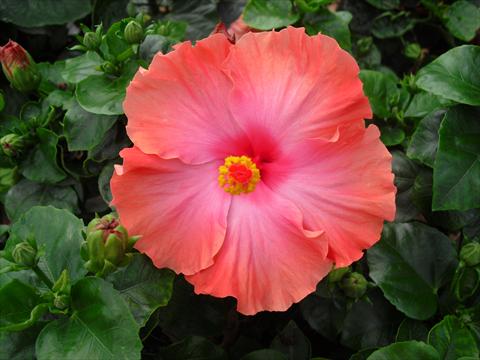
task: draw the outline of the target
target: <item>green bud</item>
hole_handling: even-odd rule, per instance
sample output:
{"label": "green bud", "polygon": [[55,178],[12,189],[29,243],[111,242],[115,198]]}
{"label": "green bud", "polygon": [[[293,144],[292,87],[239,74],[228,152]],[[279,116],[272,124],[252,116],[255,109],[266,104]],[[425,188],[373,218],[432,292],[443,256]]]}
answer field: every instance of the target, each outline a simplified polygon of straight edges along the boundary
{"label": "green bud", "polygon": [[12,256],[14,260],[17,264],[29,267],[34,267],[38,262],[36,249],[27,242],[22,242],[17,244],[14,248],[12,252]]}
{"label": "green bud", "polygon": [[102,71],[106,73],[107,74],[115,74],[118,72],[118,68],[113,63],[109,61],[105,61],[100,67]]}
{"label": "green bud", "polygon": [[328,275],[328,281],[331,283],[340,282],[343,277],[346,274],[350,271],[350,267],[345,267],[341,268],[332,269]]}
{"label": "green bud", "polygon": [[95,50],[100,46],[101,42],[101,36],[99,36],[99,34],[90,31],[90,32],[85,33],[83,40],[83,45],[89,50]]}
{"label": "green bud", "polygon": [[104,264],[105,256],[105,249],[103,237],[103,231],[98,230],[89,234],[86,239],[89,259],[85,265],[85,266],[90,272],[95,273],[99,272],[103,268]]}
{"label": "green bud", "polygon": [[460,252],[460,259],[465,262],[466,265],[471,267],[480,264],[480,243],[475,242],[471,242],[463,246]]}
{"label": "green bud", "polygon": [[126,26],[124,32],[124,37],[127,42],[131,44],[136,44],[140,43],[143,39],[144,35],[144,32],[142,27],[140,23],[134,20],[131,20]]}
{"label": "green bud", "polygon": [[35,63],[29,53],[21,46],[17,43],[10,40],[6,45],[0,48],[0,61],[4,74],[14,88],[21,92],[29,92],[38,88],[41,79],[40,74]]}
{"label": "green bud", "polygon": [[404,53],[406,57],[414,60],[419,58],[421,55],[422,50],[421,46],[417,43],[409,43],[404,49]]}
{"label": "green bud", "polygon": [[52,288],[52,291],[57,293],[61,293],[65,294],[70,292],[70,281],[69,279],[68,272],[65,268],[65,270],[63,270],[60,276],[54,284]]}
{"label": "green bud", "polygon": [[63,310],[67,308],[70,304],[70,296],[68,295],[56,295],[53,301],[53,305],[58,309]]}
{"label": "green bud", "polygon": [[6,135],[0,139],[0,145],[5,155],[9,157],[15,157],[20,154],[24,147],[25,143],[22,136],[15,134],[10,134]]}
{"label": "green bud", "polygon": [[452,282],[453,291],[455,296],[458,301],[462,302],[466,300],[474,294],[478,288],[480,282],[480,278],[479,274],[480,270],[475,267],[467,267],[460,265],[457,270],[455,274],[454,279]]}
{"label": "green bud", "polygon": [[112,233],[108,237],[105,243],[105,259],[109,261],[113,264],[116,265],[120,264],[123,259],[125,252],[125,243],[122,238],[117,235]]}
{"label": "green bud", "polygon": [[344,275],[339,285],[341,289],[342,289],[346,296],[357,299],[363,296],[366,292],[368,283],[364,276],[362,274],[355,272]]}
{"label": "green bud", "polygon": [[357,41],[357,46],[359,54],[365,54],[369,52],[373,44],[373,40],[372,37],[363,37]]}

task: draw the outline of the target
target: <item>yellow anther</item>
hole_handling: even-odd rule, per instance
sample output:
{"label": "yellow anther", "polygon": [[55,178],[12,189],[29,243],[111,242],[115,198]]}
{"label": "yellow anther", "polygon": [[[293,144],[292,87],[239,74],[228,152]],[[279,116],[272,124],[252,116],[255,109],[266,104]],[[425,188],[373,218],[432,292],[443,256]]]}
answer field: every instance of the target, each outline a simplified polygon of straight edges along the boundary
{"label": "yellow anther", "polygon": [[260,180],[260,172],[255,163],[247,156],[230,156],[225,159],[224,165],[223,165],[218,168],[219,172],[218,181],[220,186],[227,192],[233,195],[238,195],[244,193],[249,193],[253,191]]}

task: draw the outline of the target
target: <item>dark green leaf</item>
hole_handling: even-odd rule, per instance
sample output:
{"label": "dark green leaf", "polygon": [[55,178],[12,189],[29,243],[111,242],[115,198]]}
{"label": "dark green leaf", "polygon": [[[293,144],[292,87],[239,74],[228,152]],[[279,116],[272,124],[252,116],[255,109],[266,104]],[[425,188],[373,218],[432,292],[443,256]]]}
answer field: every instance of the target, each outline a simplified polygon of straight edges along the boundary
{"label": "dark green leaf", "polygon": [[71,305],[73,312],[70,318],[61,318],[50,323],[41,331],[36,344],[36,354],[39,360],[51,359],[94,360],[140,359],[140,352],[142,348],[142,344],[138,336],[139,327],[131,314],[127,305],[119,293],[114,289],[112,285],[99,278],[88,277],[80,280],[72,287],[71,294],[72,301]]}
{"label": "dark green leaf", "polygon": [[434,315],[437,309],[437,291],[453,273],[457,263],[455,250],[448,237],[434,228],[418,223],[409,223],[403,224],[391,223],[385,224],[381,241],[367,251],[367,257],[370,270],[370,276],[382,290],[386,298],[401,311],[411,318],[420,320],[427,319]]}
{"label": "dark green leaf", "polygon": [[227,356],[225,352],[222,348],[217,346],[208,340],[204,338],[196,336],[192,336],[166,347],[162,348],[159,352],[162,360],[226,360]]}
{"label": "dark green leaf", "polygon": [[480,207],[480,192],[471,190],[480,188],[480,124],[479,120],[480,114],[480,108],[474,108],[462,106],[449,109],[446,114],[439,131],[440,137],[439,146],[434,166],[433,191],[433,210],[466,210]]}
{"label": "dark green leaf", "polygon": [[16,0],[2,0],[0,3],[0,20],[13,23],[16,25],[27,27],[38,27],[46,25],[59,25],[79,19],[85,16],[91,12],[91,1],[52,0],[24,0],[20,2]]}
{"label": "dark green leaf", "polygon": [[480,105],[480,46],[464,45],[450,50],[419,71],[416,82],[417,86],[436,95],[462,103],[472,105]]}
{"label": "dark green leaf", "polygon": [[35,342],[38,335],[45,323],[38,323],[27,329],[16,332],[0,332],[0,359],[18,360],[33,359],[35,358]]}
{"label": "dark green leaf", "polygon": [[454,315],[448,315],[439,323],[432,328],[428,336],[428,343],[436,348],[441,358],[447,360],[456,360],[463,356],[470,356],[478,359],[479,354],[476,343],[469,329],[464,326]]}
{"label": "dark green leaf", "polygon": [[109,164],[104,167],[101,172],[99,176],[98,183],[99,191],[104,201],[108,204],[112,201],[112,196],[110,188],[110,181],[113,174],[114,168],[113,164]]}
{"label": "dark green leaf", "polygon": [[387,146],[392,146],[400,144],[404,141],[405,137],[405,133],[402,129],[394,127],[388,126],[385,126],[381,127],[381,136],[380,138],[383,143]]}
{"label": "dark green leaf", "polygon": [[367,360],[404,360],[408,359],[429,360],[441,360],[437,352],[433,347],[422,342],[412,341],[406,341],[392,344],[376,351],[369,356]]}
{"label": "dark green leaf", "polygon": [[280,352],[287,356],[291,360],[303,360],[311,358],[311,346],[309,341],[298,327],[294,321],[290,321],[284,329],[276,336],[272,342],[271,348]]}
{"label": "dark green leaf", "polygon": [[439,136],[438,132],[445,113],[445,110],[438,110],[431,113],[421,120],[411,138],[411,140],[407,150],[407,155],[409,158],[417,160],[428,166],[433,167],[438,147]]}
{"label": "dark green leaf", "polygon": [[375,7],[379,9],[386,10],[390,10],[397,9],[400,5],[400,0],[366,0],[368,3]]}
{"label": "dark green leaf", "polygon": [[67,140],[69,151],[89,150],[101,143],[106,133],[114,124],[117,118],[116,116],[106,115],[100,115],[85,111],[75,100],[66,113],[64,120],[64,133]]}
{"label": "dark green leaf", "polygon": [[348,12],[344,11],[332,12],[326,9],[321,9],[313,14],[309,14],[304,20],[307,33],[310,35],[314,35],[320,33],[330,36],[336,39],[340,46],[344,49],[349,50],[351,47],[351,38],[348,25],[352,18],[352,14]]}
{"label": "dark green leaf", "polygon": [[413,28],[415,24],[414,19],[407,15],[409,14],[404,12],[395,13],[391,13],[387,12],[374,19],[371,29],[372,34],[376,37],[382,39],[393,38],[402,36]]}
{"label": "dark green leaf", "polygon": [[455,103],[450,100],[448,100],[430,93],[422,91],[414,96],[411,101],[407,108],[405,113],[405,117],[424,117],[429,114],[433,111],[438,109],[447,107]]}
{"label": "dark green leaf", "polygon": [[350,310],[345,319],[341,336],[341,344],[357,350],[365,348],[369,348],[383,346],[391,343],[394,339],[396,331],[400,322],[400,313],[396,311],[394,307],[387,302],[379,290],[374,290],[367,292],[367,298],[359,300],[352,305]]}
{"label": "dark green leaf", "polygon": [[97,69],[103,62],[102,58],[94,51],[88,51],[84,54],[70,59],[65,60],[65,66],[62,72],[62,76],[67,82],[75,84],[88,77],[92,75],[98,75],[103,74]]}
{"label": "dark green leaf", "polygon": [[38,206],[31,209],[16,221],[12,227],[10,233],[11,234],[5,249],[6,253],[10,254],[16,244],[20,242],[33,238],[41,255],[39,266],[50,280],[53,282],[57,280],[63,270],[67,268],[69,277],[73,280],[79,279],[85,275],[86,271],[83,266],[83,261],[80,257],[80,247],[84,240],[82,233],[84,229],[84,225],[82,221],[66,210],[57,209],[50,206],[46,207],[42,207]]}
{"label": "dark green leaf", "polygon": [[131,263],[127,266],[118,271],[111,274],[108,280],[113,283],[114,288],[119,291],[129,306],[132,313],[139,326],[144,326],[149,317],[157,308],[167,305],[172,294],[173,287],[174,273],[167,269],[158,270],[145,255],[135,254]]}
{"label": "dark green leaf", "polygon": [[447,8],[444,20],[446,26],[453,35],[459,39],[467,42],[471,40],[475,37],[477,31],[480,27],[480,10],[477,5],[465,0],[461,0],[455,2]]}
{"label": "dark green leaf", "polygon": [[5,198],[5,208],[8,216],[13,222],[17,219],[30,208],[37,205],[50,205],[74,212],[78,212],[77,199],[77,193],[69,186],[57,186],[45,184],[40,184],[23,179],[9,190]]}
{"label": "dark green leaf", "polygon": [[57,150],[58,136],[50,130],[42,128],[37,129],[37,134],[39,143],[22,164],[21,169],[22,174],[29,180],[41,183],[48,183],[53,184],[65,179],[66,175],[64,171],[57,165]]}
{"label": "dark green leaf", "polygon": [[246,24],[256,29],[265,30],[282,27],[295,23],[299,18],[299,14],[292,9],[292,4],[290,0],[278,0],[274,1],[264,0],[249,0],[243,12],[243,18]]}
{"label": "dark green leaf", "polygon": [[0,288],[0,331],[4,330],[9,331],[20,331],[33,325],[47,309],[48,305],[42,304],[42,299],[33,288],[15,279]]}
{"label": "dark green leaf", "polygon": [[422,341],[426,341],[428,334],[428,329],[424,323],[420,321],[407,318],[402,321],[399,327],[397,332],[395,341],[398,342],[413,340]]}
{"label": "dark green leaf", "polygon": [[406,157],[404,153],[397,151],[392,152],[393,157],[392,166],[392,170],[395,175],[394,183],[397,188],[396,201],[396,214],[395,221],[400,222],[409,221],[415,219],[420,212],[412,201],[413,188],[419,169],[419,167],[412,161]]}
{"label": "dark green leaf", "polygon": [[389,104],[391,99],[399,93],[395,78],[379,71],[367,70],[362,70],[360,73],[360,78],[363,83],[363,89],[368,98],[374,114],[380,118],[386,118],[390,117],[391,113],[390,105]]}
{"label": "dark green leaf", "polygon": [[261,350],[257,350],[246,355],[241,358],[241,360],[287,360],[288,358],[281,353],[277,351],[268,349],[265,349]]}

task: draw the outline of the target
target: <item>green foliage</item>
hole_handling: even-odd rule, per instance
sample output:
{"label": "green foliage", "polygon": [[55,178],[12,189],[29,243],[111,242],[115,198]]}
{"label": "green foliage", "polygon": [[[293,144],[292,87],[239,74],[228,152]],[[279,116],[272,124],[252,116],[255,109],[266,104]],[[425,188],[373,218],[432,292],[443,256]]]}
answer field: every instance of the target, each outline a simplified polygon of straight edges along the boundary
{"label": "green foliage", "polygon": [[[480,267],[477,254],[480,241],[480,52],[479,48],[480,4],[477,0],[434,1],[430,0],[236,0],[133,0],[77,1],[55,0],[1,0],[0,5],[0,46],[10,38],[21,42],[37,62],[33,74],[19,73],[20,85],[0,77],[0,202],[3,206],[0,230],[0,358],[11,359],[261,359],[433,359],[477,359],[480,345]],[[396,221],[385,224],[380,241],[367,251],[365,257],[347,267],[333,270],[317,287],[316,291],[284,313],[263,313],[247,317],[235,312],[235,299],[197,295],[191,285],[168,269],[157,269],[148,258],[132,249],[134,234],[124,236],[122,224],[116,224],[113,234],[91,236],[85,224],[112,212],[110,182],[121,149],[132,145],[126,134],[123,104],[126,88],[139,68],[147,69],[154,57],[170,52],[175,45],[183,40],[197,41],[209,35],[221,19],[228,26],[240,16],[254,31],[278,29],[288,26],[304,27],[308,35],[323,34],[334,38],[360,64],[359,76],[374,115],[365,123],[377,126],[391,155],[396,188]]]}

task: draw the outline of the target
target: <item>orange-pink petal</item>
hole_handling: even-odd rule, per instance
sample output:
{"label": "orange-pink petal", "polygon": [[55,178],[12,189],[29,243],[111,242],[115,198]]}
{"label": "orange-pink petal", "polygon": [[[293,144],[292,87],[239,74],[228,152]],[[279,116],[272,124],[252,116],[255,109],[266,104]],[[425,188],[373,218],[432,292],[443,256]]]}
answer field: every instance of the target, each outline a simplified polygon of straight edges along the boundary
{"label": "orange-pink petal", "polygon": [[211,163],[199,165],[186,165],[177,159],[165,160],[156,155],[145,154],[137,148],[128,148],[121,152],[124,162],[123,167],[118,167],[111,181],[112,193],[114,197],[112,202],[119,214],[122,223],[130,233],[142,236],[135,246],[140,252],[146,253],[158,268],[168,267],[179,273],[192,274],[212,265],[214,256],[219,250],[224,240],[227,224],[227,214],[230,203],[230,197],[218,185],[216,180],[218,163]]}
{"label": "orange-pink petal", "polygon": [[185,278],[195,286],[195,292],[221,297],[232,296],[237,298],[237,311],[250,316],[262,310],[283,311],[315,290],[317,283],[331,270],[332,262],[326,259],[327,245],[321,231],[306,231],[302,225],[302,216],[298,208],[291,202],[282,198],[273,192],[264,184],[260,183],[254,191],[246,196],[235,196],[232,202],[228,217],[227,233],[224,244],[215,258],[213,266]]}
{"label": "orange-pink petal", "polygon": [[156,55],[148,70],[139,71],[127,89],[124,109],[128,119],[127,131],[134,144],[144,152],[150,154],[156,154],[166,159],[179,158],[188,163],[202,163],[219,158],[218,152],[223,150],[223,144],[233,137],[237,137],[240,129],[232,117],[227,105],[227,98],[232,86],[231,81],[221,69],[221,65],[227,56],[232,45],[223,34],[215,34],[193,45],[187,42],[177,45],[173,51],[165,55],[160,53]]}

